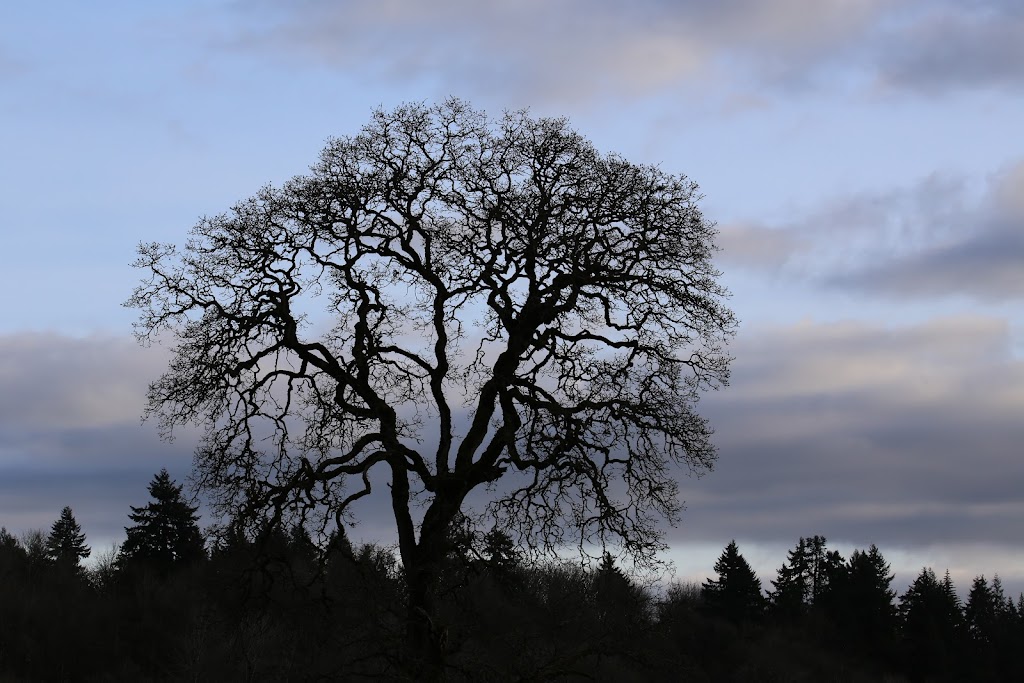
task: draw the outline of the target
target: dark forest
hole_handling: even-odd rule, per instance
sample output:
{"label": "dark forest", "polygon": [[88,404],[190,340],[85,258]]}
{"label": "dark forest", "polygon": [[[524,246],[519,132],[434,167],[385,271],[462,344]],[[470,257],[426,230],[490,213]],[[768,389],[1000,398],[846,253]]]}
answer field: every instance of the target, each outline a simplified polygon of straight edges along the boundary
{"label": "dark forest", "polygon": [[[587,567],[578,562],[532,561],[498,528],[481,535],[453,533],[437,593],[436,636],[443,647],[447,681],[1011,681],[1021,678],[1016,648],[1024,636],[1024,596],[1006,597],[997,576],[975,578],[963,603],[950,578],[927,568],[897,597],[886,560],[875,546],[844,559],[819,536],[801,538],[780,566],[777,578],[763,586],[733,541],[727,545],[713,569],[717,577],[700,584],[644,585],[608,555]],[[199,516],[164,470],[149,484],[150,502],[128,512],[127,539],[117,552],[99,553],[87,567],[81,563],[92,551],[70,508],[65,508],[48,532],[0,533],[0,681],[302,681],[417,680],[416,663],[406,641],[407,585],[393,549],[370,544],[354,547],[342,532],[317,544],[303,526],[277,527],[249,537],[228,525],[200,533]]]}

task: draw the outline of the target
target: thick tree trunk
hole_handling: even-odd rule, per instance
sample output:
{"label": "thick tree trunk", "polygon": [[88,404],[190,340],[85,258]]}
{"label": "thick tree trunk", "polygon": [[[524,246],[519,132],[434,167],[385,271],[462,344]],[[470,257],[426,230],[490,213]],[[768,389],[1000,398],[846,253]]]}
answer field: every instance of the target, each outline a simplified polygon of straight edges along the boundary
{"label": "thick tree trunk", "polygon": [[411,532],[411,523],[406,526],[405,542],[399,544],[405,571],[408,593],[408,610],[406,630],[406,647],[413,680],[430,682],[443,681],[446,677],[447,629],[437,622],[434,598],[440,576],[449,548],[449,532],[452,521],[458,512],[465,494],[465,487],[460,484],[439,487],[434,500],[425,512],[417,542]]}
{"label": "thick tree trunk", "polygon": [[433,593],[435,574],[423,567],[411,568],[407,576],[409,596],[406,630],[407,661],[413,680],[433,683],[445,680],[445,646],[442,635],[443,631],[436,622],[433,601]]}

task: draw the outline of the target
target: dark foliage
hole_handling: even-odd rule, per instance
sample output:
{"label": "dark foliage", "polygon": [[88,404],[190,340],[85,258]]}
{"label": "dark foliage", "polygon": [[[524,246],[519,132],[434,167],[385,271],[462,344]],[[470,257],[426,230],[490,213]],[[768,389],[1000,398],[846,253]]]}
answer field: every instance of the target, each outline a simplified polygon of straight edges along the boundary
{"label": "dark foliage", "polygon": [[[931,569],[924,569],[894,606],[888,564],[874,545],[837,564],[821,537],[799,543],[784,565],[805,571],[812,585],[815,554],[831,578],[797,614],[764,609],[758,580],[732,541],[714,565],[718,577],[703,584],[673,584],[661,595],[643,587],[607,553],[592,567],[560,562],[532,563],[500,528],[451,548],[438,592],[433,635],[444,649],[443,677],[450,681],[736,681],[950,682],[1019,680],[1016,653],[1024,628],[1019,604],[1004,595],[1000,580],[976,577],[962,606],[948,574],[940,581]],[[20,539],[0,528],[0,680],[25,681],[348,681],[417,680],[405,631],[409,599],[402,569],[393,550],[372,545],[352,546],[341,527],[317,542],[302,524],[268,526],[249,536],[230,523],[210,543],[213,552],[167,572],[147,571],[107,558],[88,571],[89,582],[48,559],[44,534],[32,531]]]}

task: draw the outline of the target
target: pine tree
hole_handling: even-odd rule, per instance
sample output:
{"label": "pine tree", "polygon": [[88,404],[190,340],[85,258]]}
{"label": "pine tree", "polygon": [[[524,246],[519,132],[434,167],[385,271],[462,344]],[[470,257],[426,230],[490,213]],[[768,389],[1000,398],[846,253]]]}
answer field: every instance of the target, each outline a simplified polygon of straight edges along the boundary
{"label": "pine tree", "polygon": [[153,501],[142,507],[131,507],[132,513],[128,515],[135,525],[126,528],[127,538],[121,550],[120,561],[122,565],[146,564],[160,571],[164,571],[205,558],[204,544],[197,522],[196,507],[188,505],[182,498],[182,486],[174,484],[165,468],[151,482],[148,488]]}
{"label": "pine tree", "polygon": [[79,570],[79,561],[89,556],[91,552],[90,548],[85,544],[85,536],[70,507],[66,505],[62,510],[59,517],[52,526],[51,531],[46,541],[46,549],[48,557],[59,567],[69,569]]}
{"label": "pine tree", "polygon": [[709,579],[702,585],[702,595],[705,603],[711,613],[720,615],[736,623],[753,620],[759,617],[764,611],[765,599],[761,590],[761,582],[743,556],[739,553],[737,543],[733,540],[726,547],[714,566],[719,579]]}

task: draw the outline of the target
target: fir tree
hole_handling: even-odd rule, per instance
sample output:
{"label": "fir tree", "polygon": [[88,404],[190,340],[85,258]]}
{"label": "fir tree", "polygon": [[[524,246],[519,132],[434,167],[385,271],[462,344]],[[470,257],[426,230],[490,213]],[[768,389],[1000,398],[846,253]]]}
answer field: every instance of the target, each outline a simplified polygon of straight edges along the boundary
{"label": "fir tree", "polygon": [[132,513],[128,515],[135,524],[126,528],[127,538],[121,550],[121,564],[144,564],[163,571],[205,558],[204,544],[197,522],[196,507],[188,505],[182,498],[182,486],[174,484],[165,468],[150,483],[148,489],[153,500],[144,507],[131,507]]}
{"label": "fir tree", "polygon": [[761,591],[761,582],[743,556],[739,553],[737,543],[733,540],[726,547],[714,566],[719,579],[709,579],[702,585],[702,595],[705,603],[710,611],[737,623],[756,619],[763,613],[765,601]]}
{"label": "fir tree", "polygon": [[78,570],[80,560],[89,556],[91,552],[90,548],[85,544],[85,536],[70,507],[66,506],[62,509],[59,517],[52,526],[51,531],[46,540],[46,551],[49,558],[59,567]]}

